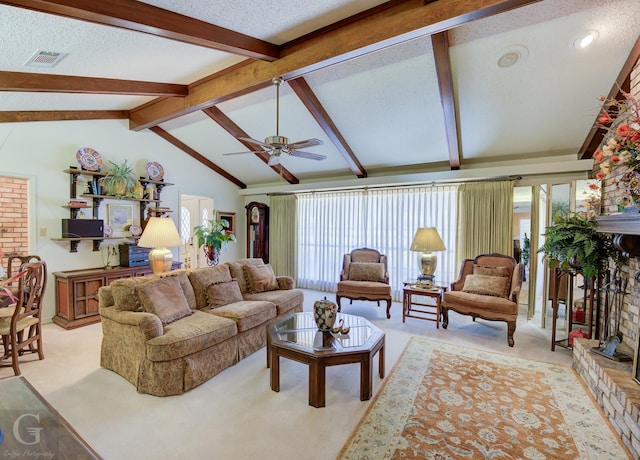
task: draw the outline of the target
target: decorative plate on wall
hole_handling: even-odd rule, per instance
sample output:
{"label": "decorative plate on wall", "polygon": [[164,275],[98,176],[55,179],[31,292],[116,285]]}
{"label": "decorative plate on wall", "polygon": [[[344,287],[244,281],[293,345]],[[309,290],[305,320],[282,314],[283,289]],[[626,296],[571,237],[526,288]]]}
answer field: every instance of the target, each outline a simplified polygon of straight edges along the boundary
{"label": "decorative plate on wall", "polygon": [[82,168],[89,171],[100,171],[103,164],[103,160],[100,154],[92,148],[85,147],[77,150],[76,157],[77,161]]}
{"label": "decorative plate on wall", "polygon": [[136,237],[141,235],[142,233],[142,229],[140,226],[136,225],[131,225],[129,228],[129,230],[132,236]]}
{"label": "decorative plate on wall", "polygon": [[164,175],[164,171],[163,166],[156,162],[148,162],[146,165],[146,171],[148,175],[151,180],[162,180]]}
{"label": "decorative plate on wall", "polygon": [[109,237],[112,236],[113,232],[113,231],[112,227],[106,224],[104,226],[104,235],[105,237]]}

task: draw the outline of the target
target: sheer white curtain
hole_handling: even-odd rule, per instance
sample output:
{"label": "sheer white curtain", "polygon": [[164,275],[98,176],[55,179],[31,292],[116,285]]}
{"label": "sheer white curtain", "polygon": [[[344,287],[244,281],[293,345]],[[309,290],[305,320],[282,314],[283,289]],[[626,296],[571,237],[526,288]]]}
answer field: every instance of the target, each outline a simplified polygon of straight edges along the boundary
{"label": "sheer white curtain", "polygon": [[419,187],[307,194],[298,196],[298,238],[299,242],[298,265],[298,283],[299,287],[335,292],[344,254],[361,247],[373,248],[387,255],[390,281],[394,300],[401,301],[403,280],[415,280],[419,272],[418,254],[408,251],[415,232],[419,227],[436,227],[448,250],[438,253],[437,282],[446,284],[455,279],[458,269],[455,265],[456,257],[456,240],[457,186],[428,186]]}

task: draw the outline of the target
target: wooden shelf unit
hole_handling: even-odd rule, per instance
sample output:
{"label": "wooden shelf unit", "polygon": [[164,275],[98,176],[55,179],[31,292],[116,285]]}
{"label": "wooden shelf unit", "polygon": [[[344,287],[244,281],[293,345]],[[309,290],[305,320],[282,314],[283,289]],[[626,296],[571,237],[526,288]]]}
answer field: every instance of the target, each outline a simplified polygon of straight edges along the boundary
{"label": "wooden shelf unit", "polygon": [[[69,204],[61,206],[70,210],[70,218],[76,219],[80,209],[92,209],[92,219],[99,219],[99,207],[103,199],[128,201],[139,203],[139,212],[141,227],[146,219],[144,214],[148,204],[154,204],[157,209],[161,203],[160,197],[163,187],[175,184],[157,180],[147,179],[140,177],[138,180],[144,187],[149,184],[153,185],[157,193],[157,198],[124,198],[108,195],[84,193],[79,194],[77,189],[79,176],[87,176],[95,178],[99,178],[107,176],[107,172],[83,170],[79,168],[71,167],[62,171],[70,175],[70,189],[69,191],[70,199],[75,199],[79,197],[90,199],[92,203],[85,205],[71,205]],[[122,239],[122,237],[85,237],[83,238],[52,238],[53,241],[70,242],[70,252],[77,252],[78,242],[85,241],[93,241],[93,251],[98,251],[103,240],[110,239]],[[171,210],[164,210],[160,213],[151,211],[155,208],[150,208],[150,216],[163,215]]]}

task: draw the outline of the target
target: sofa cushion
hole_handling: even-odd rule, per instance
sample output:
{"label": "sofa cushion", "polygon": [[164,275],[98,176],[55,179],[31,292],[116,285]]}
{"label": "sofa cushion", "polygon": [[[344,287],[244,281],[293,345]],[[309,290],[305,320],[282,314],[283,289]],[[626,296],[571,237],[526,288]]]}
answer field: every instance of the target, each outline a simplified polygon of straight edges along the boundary
{"label": "sofa cushion", "polygon": [[391,295],[391,286],[385,283],[366,281],[358,281],[346,280],[338,282],[338,295],[343,292],[348,293],[349,296],[372,296]]}
{"label": "sofa cushion", "polygon": [[246,265],[244,268],[247,275],[248,287],[248,292],[256,293],[275,290],[279,288],[277,280],[271,266],[267,263],[262,265]]}
{"label": "sofa cushion", "polygon": [[207,291],[208,308],[214,308],[236,302],[242,301],[243,298],[238,285],[237,280],[233,279],[230,281],[225,281],[211,284],[207,287]]}
{"label": "sofa cushion", "polygon": [[163,335],[147,341],[146,346],[146,358],[152,361],[167,361],[187,356],[215,345],[237,335],[237,324],[232,320],[199,311],[193,311],[191,315],[165,326]]}
{"label": "sofa cushion", "polygon": [[177,277],[164,277],[149,282],[143,283],[136,289],[146,312],[153,313],[159,317],[164,326],[191,314],[192,310],[190,309]]}
{"label": "sofa cushion", "polygon": [[141,284],[145,277],[133,277],[115,280],[110,284],[111,292],[117,310],[126,311],[135,311],[140,312],[144,310],[137,292],[136,290],[137,286]]}
{"label": "sofa cushion", "polygon": [[234,320],[237,324],[239,334],[260,325],[266,326],[270,319],[276,317],[276,306],[272,302],[262,301],[242,301],[211,309],[202,310],[215,315],[220,316]]}
{"label": "sofa cushion", "polygon": [[500,266],[494,267],[490,266],[474,265],[473,270],[473,274],[481,275],[494,276],[499,276],[509,278],[511,278],[512,274],[512,270],[509,268],[504,266]]}
{"label": "sofa cushion", "polygon": [[191,309],[194,310],[197,308],[196,298],[195,293],[187,274],[187,270],[181,269],[183,270],[176,270],[162,273],[158,276],[163,277],[170,277],[175,276],[178,280],[182,289],[188,304]]}
{"label": "sofa cushion", "polygon": [[364,281],[385,282],[385,265],[382,263],[369,263],[351,262],[349,268],[349,280],[356,281]]}
{"label": "sofa cushion", "polygon": [[449,303],[456,310],[460,309],[465,312],[473,311],[476,312],[482,311],[491,312],[495,312],[503,315],[515,317],[518,311],[518,307],[516,303],[505,298],[476,294],[460,291],[445,291],[443,299],[443,304],[447,307]]}
{"label": "sofa cushion", "polygon": [[261,258],[246,258],[244,259],[239,259],[235,261],[228,263],[229,269],[232,277],[237,280],[241,291],[244,295],[248,290],[248,285],[247,276],[244,267],[247,265],[263,265],[264,263]]}
{"label": "sofa cushion", "polygon": [[227,263],[213,267],[199,268],[188,270],[187,274],[195,293],[197,308],[200,309],[207,307],[207,297],[206,290],[208,286],[214,283],[225,281],[229,281],[232,279]]}
{"label": "sofa cushion", "polygon": [[304,301],[304,296],[303,291],[293,289],[289,290],[277,290],[258,293],[247,293],[243,295],[245,300],[266,301],[273,302],[276,306],[276,312],[278,316],[288,313],[293,309],[299,306],[301,307]]}
{"label": "sofa cushion", "polygon": [[466,276],[462,292],[499,297],[507,297],[508,293],[508,287],[509,279],[501,276],[492,276],[471,274]]}

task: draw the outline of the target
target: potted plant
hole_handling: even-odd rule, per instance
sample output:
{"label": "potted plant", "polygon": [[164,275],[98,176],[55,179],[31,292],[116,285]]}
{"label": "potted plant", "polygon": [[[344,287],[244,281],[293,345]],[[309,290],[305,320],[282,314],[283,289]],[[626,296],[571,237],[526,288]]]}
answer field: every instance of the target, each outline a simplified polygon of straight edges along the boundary
{"label": "potted plant", "polygon": [[134,173],[133,168],[128,162],[126,158],[122,163],[116,163],[109,161],[111,167],[106,176],[101,179],[102,186],[103,186],[105,195],[122,196],[130,196],[134,187],[139,183]]}
{"label": "potted plant", "polygon": [[236,242],[235,235],[227,229],[228,223],[226,220],[218,219],[207,221],[205,225],[196,226],[193,230],[198,240],[198,246],[203,248],[206,256],[208,265],[217,265],[219,259],[219,255],[222,249],[226,248],[230,241]]}
{"label": "potted plant", "polygon": [[594,215],[585,215],[581,213],[571,213],[564,216],[556,215],[553,225],[547,227],[544,234],[545,242],[538,252],[543,252],[548,260],[550,268],[558,267],[564,269],[574,268],[580,270],[586,279],[597,276],[607,265],[610,258],[618,266],[622,266],[625,259],[621,252],[614,247],[612,235],[605,233],[597,232],[597,222]]}

